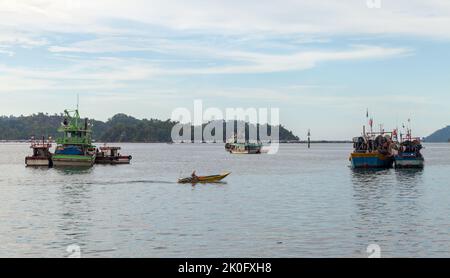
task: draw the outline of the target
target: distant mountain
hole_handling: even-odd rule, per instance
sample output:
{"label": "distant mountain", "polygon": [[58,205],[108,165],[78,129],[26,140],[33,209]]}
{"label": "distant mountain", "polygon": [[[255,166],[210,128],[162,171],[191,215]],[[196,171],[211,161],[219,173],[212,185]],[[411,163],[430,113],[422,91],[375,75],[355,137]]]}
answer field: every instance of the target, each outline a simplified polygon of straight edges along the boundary
{"label": "distant mountain", "polygon": [[425,142],[449,142],[450,138],[450,126],[448,126],[446,127],[441,129],[435,132],[429,136],[424,139]]}
{"label": "distant mountain", "polygon": [[[122,114],[117,114],[105,122],[89,119],[93,126],[93,139],[103,142],[172,142],[171,135],[173,126],[178,123],[169,120],[163,121],[156,119],[146,119],[140,120],[128,115]],[[62,114],[56,114],[52,115],[41,113],[28,116],[21,116],[17,117],[13,116],[0,116],[0,140],[26,140],[33,136],[39,138],[42,136],[55,138],[59,136],[57,130],[64,118]],[[299,138],[290,131],[280,125],[280,141],[299,141]],[[228,123],[223,123],[225,132]],[[246,124],[247,130],[250,124]],[[224,134],[223,138],[226,139]]]}

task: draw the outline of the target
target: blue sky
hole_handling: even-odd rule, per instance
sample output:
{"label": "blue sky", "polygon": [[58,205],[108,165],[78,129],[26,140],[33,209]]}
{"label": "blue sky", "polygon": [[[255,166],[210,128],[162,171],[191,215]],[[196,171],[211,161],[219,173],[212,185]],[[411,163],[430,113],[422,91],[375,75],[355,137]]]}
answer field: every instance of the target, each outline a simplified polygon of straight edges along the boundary
{"label": "blue sky", "polygon": [[105,0],[91,1],[64,0],[0,1],[0,115],[25,115],[42,111],[53,113],[75,106],[76,94],[80,95],[81,112],[86,116],[104,120],[118,112],[127,113],[139,118],[168,118],[176,107],[193,108],[194,99],[203,99],[204,106],[221,108],[234,107],[279,107],[281,123],[303,138],[310,127],[316,139],[348,139],[359,134],[368,107],[377,124],[382,123],[388,130],[410,119],[417,136],[425,136],[437,129],[450,124],[449,94],[450,82],[450,2],[445,0],[418,1],[414,0],[380,1],[380,8],[369,8],[366,0],[328,1],[124,1]]}

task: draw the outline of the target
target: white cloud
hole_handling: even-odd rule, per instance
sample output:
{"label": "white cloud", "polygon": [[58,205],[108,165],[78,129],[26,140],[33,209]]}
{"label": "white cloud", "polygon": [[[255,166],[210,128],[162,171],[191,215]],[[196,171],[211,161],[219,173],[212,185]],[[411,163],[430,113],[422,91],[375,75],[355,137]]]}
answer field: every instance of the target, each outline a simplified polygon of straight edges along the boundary
{"label": "white cloud", "polygon": [[4,54],[11,57],[14,56],[14,52],[12,51],[6,50],[2,50],[0,46],[0,54]]}
{"label": "white cloud", "polygon": [[335,1],[325,0],[283,1],[253,0],[241,1],[233,0],[225,1],[215,0],[205,1],[197,0],[185,1],[167,0],[163,1],[133,0],[129,1],[109,0],[99,0],[95,1],[81,0],[50,1],[42,0],[21,0],[15,1],[1,0],[0,7],[2,14],[1,25],[27,30],[32,29],[42,32],[115,33],[124,33],[124,26],[112,26],[109,21],[116,19],[141,22],[150,26],[160,26],[175,30],[198,31],[214,34],[220,33],[227,34],[267,33],[278,34],[282,33],[321,34],[394,34],[443,38],[450,39],[450,2],[445,0],[433,0],[429,1],[411,0],[383,1],[381,9],[369,9],[366,4],[366,0],[353,0]]}
{"label": "white cloud", "polygon": [[[114,97],[118,107],[121,101],[128,101],[132,110],[136,110],[133,105],[142,106],[137,113],[148,113],[139,100],[145,99],[164,110],[162,104],[167,97],[174,101],[196,95],[220,99],[230,97],[242,100],[284,101],[288,105],[292,102],[306,105],[335,107],[337,111],[343,107],[355,108],[368,103],[381,104],[385,102],[385,97],[351,97],[347,94],[337,95],[321,95],[307,92],[315,89],[304,85],[288,91],[280,88],[298,81],[286,75],[274,82],[273,88],[227,90],[227,86],[247,86],[245,78],[233,79],[230,84],[219,84],[221,90],[198,91],[183,86],[187,80],[200,80],[204,75],[225,74],[264,73],[305,70],[325,63],[402,57],[414,53],[415,46],[405,46],[401,38],[414,38],[422,41],[450,39],[450,1],[446,0],[383,0],[381,9],[368,9],[365,0],[296,0],[275,1],[263,0],[229,1],[213,0],[204,1],[146,0],[27,0],[0,0],[0,58],[16,54],[13,58],[0,60],[0,95],[18,94],[49,97],[54,92],[78,92],[107,101],[96,94]],[[25,111],[19,97],[8,97],[8,104],[1,103],[5,111]],[[408,101],[415,107],[430,99],[408,96]],[[369,38],[360,45],[348,45],[349,41],[358,40],[360,44],[362,38]],[[339,82],[354,91],[353,83]],[[395,107],[403,98],[390,99]],[[405,83],[405,90],[412,89]],[[206,83],[216,78],[201,81]],[[35,103],[29,102],[32,110]],[[192,75],[203,75],[197,79]]]}
{"label": "white cloud", "polygon": [[[38,89],[56,90],[65,88],[86,90],[93,89],[118,89],[126,86],[133,88],[132,84],[125,83],[131,81],[139,81],[148,82],[153,78],[160,76],[189,75],[232,74],[243,73],[265,73],[298,70],[304,70],[316,66],[318,63],[347,60],[375,59],[406,55],[412,52],[408,49],[400,48],[387,48],[375,46],[364,46],[358,45],[346,50],[330,51],[311,51],[282,55],[245,52],[211,50],[209,55],[214,55],[214,59],[225,59],[233,65],[217,66],[204,65],[200,67],[168,67],[163,64],[151,60],[139,59],[109,58],[104,57],[83,59],[67,58],[71,65],[64,68],[45,68],[15,67],[0,65],[0,72],[2,76],[0,91],[7,92]],[[200,56],[201,52],[196,54]]]}

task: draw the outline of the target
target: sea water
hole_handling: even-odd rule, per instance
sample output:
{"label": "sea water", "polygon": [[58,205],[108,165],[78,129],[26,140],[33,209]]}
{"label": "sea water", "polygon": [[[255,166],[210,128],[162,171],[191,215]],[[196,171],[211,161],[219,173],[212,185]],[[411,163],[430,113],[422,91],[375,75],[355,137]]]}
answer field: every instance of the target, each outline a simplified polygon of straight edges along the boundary
{"label": "sea water", "polygon": [[[225,152],[223,144],[120,144],[123,153],[133,155],[131,165],[96,165],[90,169],[53,169],[24,167],[24,157],[31,152],[27,144],[0,143],[0,257],[64,257],[76,255],[83,257],[358,257],[369,257],[368,246],[377,246],[381,257],[450,257],[450,144],[425,144],[426,167],[422,170],[352,170],[348,159],[352,148],[351,144],[313,144],[311,150],[300,144],[283,144],[276,155],[233,155]],[[226,171],[233,172],[223,183],[190,185],[176,183],[178,177],[189,176],[194,169],[198,175],[217,174]]]}

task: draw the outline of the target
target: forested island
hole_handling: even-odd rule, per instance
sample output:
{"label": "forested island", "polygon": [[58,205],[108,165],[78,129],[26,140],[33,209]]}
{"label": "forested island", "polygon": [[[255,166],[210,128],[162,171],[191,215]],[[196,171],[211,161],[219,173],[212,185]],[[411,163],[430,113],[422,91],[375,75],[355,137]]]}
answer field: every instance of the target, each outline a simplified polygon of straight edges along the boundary
{"label": "forested island", "polygon": [[[128,115],[122,114],[117,114],[105,122],[92,119],[88,119],[92,125],[93,135],[93,139],[100,142],[145,142],[149,143],[166,142],[172,142],[171,134],[173,126],[178,123],[170,120],[163,121],[156,119],[138,119]],[[55,138],[59,136],[57,129],[60,127],[64,119],[63,114],[56,114],[52,115],[41,113],[28,116],[0,116],[0,140],[4,141],[23,140],[27,140],[33,137],[39,138],[43,136]],[[298,142],[300,138],[282,126],[279,127],[279,140],[285,142]],[[233,122],[223,122],[225,132],[226,125]],[[223,140],[227,139],[224,133]],[[247,130],[250,125],[246,123]],[[269,125],[268,130],[272,129]]]}

